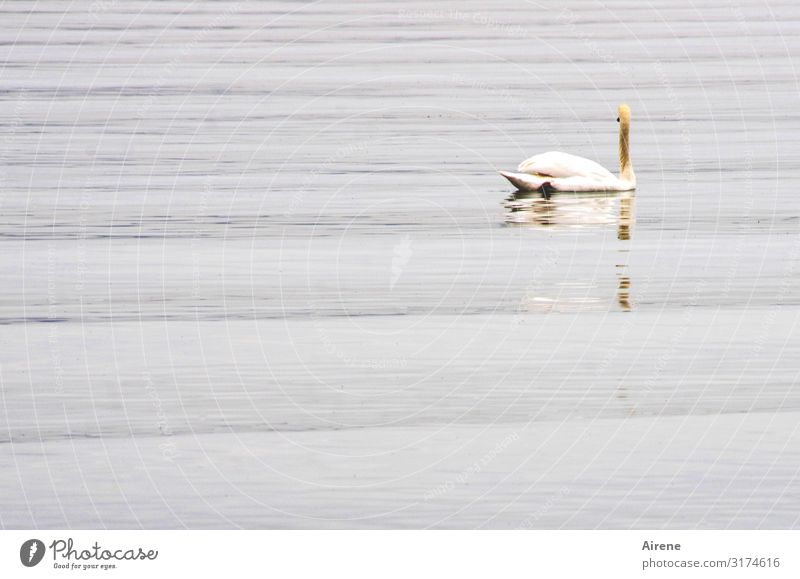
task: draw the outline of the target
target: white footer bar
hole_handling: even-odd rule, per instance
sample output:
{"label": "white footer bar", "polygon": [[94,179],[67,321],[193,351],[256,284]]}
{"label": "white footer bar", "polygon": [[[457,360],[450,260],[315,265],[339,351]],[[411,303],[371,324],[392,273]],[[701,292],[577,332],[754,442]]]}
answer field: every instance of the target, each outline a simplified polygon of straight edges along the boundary
{"label": "white footer bar", "polygon": [[197,577],[216,576],[231,577],[366,578],[455,577],[462,578],[605,577],[800,577],[797,552],[800,541],[800,531],[349,531],[28,531],[0,531],[0,577]]}

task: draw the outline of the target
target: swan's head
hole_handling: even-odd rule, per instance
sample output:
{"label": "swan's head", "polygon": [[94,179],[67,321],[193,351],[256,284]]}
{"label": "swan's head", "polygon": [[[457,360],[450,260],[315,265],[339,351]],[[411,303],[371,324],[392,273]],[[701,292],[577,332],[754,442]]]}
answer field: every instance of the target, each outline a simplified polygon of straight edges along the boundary
{"label": "swan's head", "polygon": [[630,107],[626,104],[620,104],[618,108],[618,113],[617,122],[619,122],[626,125],[630,123],[630,114],[631,116]]}

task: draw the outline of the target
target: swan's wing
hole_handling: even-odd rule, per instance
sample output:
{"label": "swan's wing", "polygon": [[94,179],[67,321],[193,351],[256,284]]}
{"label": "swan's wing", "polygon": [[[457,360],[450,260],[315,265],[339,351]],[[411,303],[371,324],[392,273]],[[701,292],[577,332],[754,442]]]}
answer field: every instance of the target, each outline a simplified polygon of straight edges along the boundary
{"label": "swan's wing", "polygon": [[499,171],[499,173],[511,182],[519,191],[537,191],[541,189],[542,185],[550,180],[552,178],[541,176],[539,176],[522,173],[516,173],[503,171]]}
{"label": "swan's wing", "polygon": [[583,177],[600,180],[617,179],[608,170],[597,163],[582,157],[561,152],[552,151],[534,156],[522,162],[518,168],[518,172],[534,175],[540,175],[558,178]]}
{"label": "swan's wing", "polygon": [[627,191],[635,189],[633,185],[612,175],[603,178],[576,176],[561,178],[530,174],[499,171],[499,173],[507,179],[521,191],[541,191],[545,184],[558,191],[579,192]]}

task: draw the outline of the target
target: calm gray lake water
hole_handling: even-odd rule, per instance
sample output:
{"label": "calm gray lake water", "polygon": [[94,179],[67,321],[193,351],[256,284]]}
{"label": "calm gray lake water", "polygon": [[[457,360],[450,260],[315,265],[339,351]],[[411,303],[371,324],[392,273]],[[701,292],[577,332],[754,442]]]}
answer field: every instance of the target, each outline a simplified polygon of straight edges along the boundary
{"label": "calm gray lake water", "polygon": [[[132,3],[99,0],[93,3],[17,2],[0,5],[0,409],[0,527],[83,527],[792,528],[800,526],[800,292],[800,87],[795,60],[800,53],[800,8],[787,1],[599,2],[486,2]],[[616,171],[616,105],[632,106],[632,156],[639,184],[636,194],[517,196],[497,173],[540,151],[561,150],[589,157]]]}

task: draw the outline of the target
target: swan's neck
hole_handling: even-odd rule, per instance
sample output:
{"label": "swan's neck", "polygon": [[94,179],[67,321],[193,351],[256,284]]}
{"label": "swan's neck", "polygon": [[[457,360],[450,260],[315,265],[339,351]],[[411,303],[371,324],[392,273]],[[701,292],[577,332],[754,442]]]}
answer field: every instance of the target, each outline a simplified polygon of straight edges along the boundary
{"label": "swan's neck", "polygon": [[629,182],[635,186],[635,177],[630,159],[630,152],[629,150],[630,142],[629,138],[630,130],[629,122],[623,120],[620,125],[619,138],[620,179]]}

